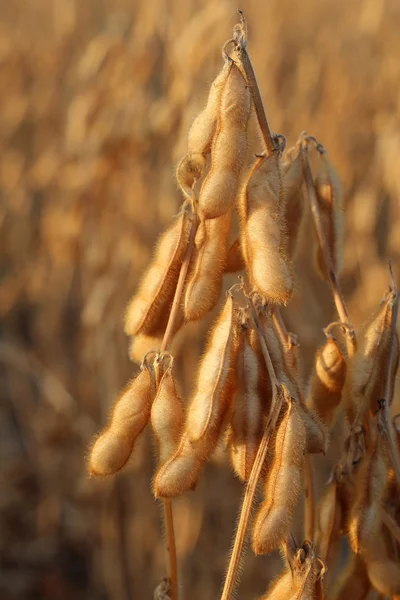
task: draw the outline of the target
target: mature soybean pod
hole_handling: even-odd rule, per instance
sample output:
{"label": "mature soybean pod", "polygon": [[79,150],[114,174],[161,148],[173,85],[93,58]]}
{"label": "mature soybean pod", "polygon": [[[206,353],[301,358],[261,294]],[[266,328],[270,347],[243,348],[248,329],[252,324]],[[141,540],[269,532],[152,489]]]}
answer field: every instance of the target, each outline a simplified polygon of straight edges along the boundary
{"label": "mature soybean pod", "polygon": [[[330,259],[335,272],[339,274],[342,264],[342,258],[344,239],[343,197],[340,182],[338,176],[328,158],[326,151],[319,154],[319,164],[315,178],[315,186],[321,221],[330,256]],[[323,254],[318,242],[315,245],[316,252],[315,261],[318,272],[322,278],[327,278],[325,263]]]}
{"label": "mature soybean pod", "polygon": [[247,127],[251,106],[249,89],[242,75],[236,65],[230,64],[228,77],[225,82],[222,93],[216,133],[213,141],[211,153],[211,166],[200,191],[199,202],[200,209],[206,218],[215,218],[222,215],[233,205],[238,189],[241,171],[245,160],[247,145]]}
{"label": "mature soybean pod", "polygon": [[111,475],[120,470],[127,462],[132,452],[134,443],[136,439],[148,422],[151,408],[152,392],[152,383],[150,369],[145,363],[140,373],[123,391],[116,401],[109,424],[95,441],[90,453],[89,471],[91,475]]}
{"label": "mature soybean pod", "polygon": [[288,250],[289,256],[293,259],[296,255],[302,231],[304,227],[306,211],[306,207],[303,188],[303,174],[301,156],[299,151],[294,159],[288,164],[283,173],[284,207],[285,220],[286,224],[288,240]]}
{"label": "mature soybean pod", "polygon": [[258,357],[250,341],[251,331],[247,328],[243,329],[240,325],[239,346],[236,352],[235,368],[237,384],[233,400],[234,407],[228,434],[228,446],[231,463],[235,472],[242,481],[248,480],[264,430],[264,417],[263,403],[260,393],[260,382],[261,376]]}
{"label": "mature soybean pod", "polygon": [[340,538],[343,527],[344,513],[338,494],[338,483],[333,479],[329,484],[325,492],[320,499],[317,510],[318,517],[317,522],[316,546],[318,547],[321,557],[330,565],[334,564],[338,554]]}
{"label": "mature soybean pod", "polygon": [[231,67],[231,63],[226,63],[212,84],[210,90],[206,106],[196,117],[189,131],[188,138],[188,151],[189,155],[204,154],[210,153],[213,140],[217,125],[217,122],[220,110],[222,92],[226,83]]}
{"label": "mature soybean pod", "polygon": [[151,408],[151,423],[153,431],[157,444],[159,452],[159,465],[163,464],[176,448],[178,444],[184,423],[184,413],[183,402],[177,391],[176,384],[173,376],[172,365],[169,365],[162,376],[157,392]]}
{"label": "mature soybean pod", "polygon": [[188,408],[185,429],[188,433],[190,441],[194,443],[203,440],[210,439],[210,452],[214,449],[227,411],[231,402],[232,388],[232,366],[234,345],[233,341],[234,323],[234,305],[232,297],[229,293],[225,304],[211,332],[207,346],[199,367],[196,386],[193,397]]}
{"label": "mature soybean pod", "polygon": [[194,489],[197,484],[204,466],[208,458],[209,444],[206,439],[194,445],[190,442],[188,432],[184,431],[176,450],[161,466],[156,473],[153,484],[154,496],[169,498],[178,496],[189,490]]}
{"label": "mature soybean pod", "polygon": [[389,558],[382,536],[378,536],[370,540],[370,547],[367,552],[362,553],[367,569],[369,579],[374,588],[381,594],[390,598],[400,595],[400,565],[398,560],[393,560]]}
{"label": "mature soybean pod", "polygon": [[381,526],[381,506],[386,489],[387,479],[387,472],[386,463],[382,454],[381,444],[378,437],[376,445],[370,455],[365,456],[357,474],[356,481],[356,490],[355,499],[349,517],[349,538],[352,549],[356,553],[369,548],[372,540],[380,536]]}
{"label": "mature soybean pod", "polygon": [[347,367],[346,362],[337,343],[332,336],[328,336],[326,343],[317,352],[315,360],[315,367],[311,380],[307,405],[314,408],[327,425],[332,424],[336,410],[340,404],[341,397],[346,375]]}
{"label": "mature soybean pod", "polygon": [[184,302],[184,313],[187,321],[198,320],[214,308],[220,298],[223,276],[227,258],[229,234],[232,220],[232,211],[230,210],[218,218],[203,220],[200,225],[196,242],[196,250],[194,254],[193,263],[186,288]]}
{"label": "mature soybean pod", "polygon": [[306,432],[306,454],[326,454],[329,443],[329,436],[327,428],[323,420],[319,416],[314,409],[306,406],[303,402],[299,402],[299,409],[302,417]]}
{"label": "mature soybean pod", "polygon": [[271,469],[268,476],[265,492],[265,498],[256,516],[253,532],[252,541],[253,550],[257,554],[266,554],[278,547],[289,535],[295,508],[302,488],[302,471],[304,459],[304,453],[306,442],[306,432],[297,403],[291,401],[276,434],[275,453]]}
{"label": "mature soybean pod", "polygon": [[242,250],[246,263],[251,284],[269,303],[287,304],[293,292],[294,285],[292,269],[287,250],[287,241],[286,226],[284,218],[282,195],[282,182],[279,162],[279,158],[275,152],[272,156],[259,158],[252,170],[242,192],[239,205],[241,224],[241,234]]}
{"label": "mature soybean pod", "polygon": [[162,235],[158,244],[153,261],[144,276],[138,290],[131,300],[127,308],[125,316],[125,334],[130,335],[136,335],[142,333],[152,336],[162,334],[166,328],[180,270],[187,246],[193,219],[190,209],[185,209],[178,217],[171,227]]}
{"label": "mature soybean pod", "polygon": [[[385,368],[388,358],[391,335],[391,323],[393,311],[393,296],[389,293],[381,304],[377,312],[364,328],[358,339],[358,348],[350,366],[345,384],[344,393],[346,412],[348,419],[351,425],[357,417],[360,422],[369,411],[374,415],[379,407],[378,401],[383,397],[385,389],[386,372]],[[397,354],[397,360],[394,361],[391,376],[394,380],[394,371],[398,365],[398,339],[396,334],[394,349]]]}

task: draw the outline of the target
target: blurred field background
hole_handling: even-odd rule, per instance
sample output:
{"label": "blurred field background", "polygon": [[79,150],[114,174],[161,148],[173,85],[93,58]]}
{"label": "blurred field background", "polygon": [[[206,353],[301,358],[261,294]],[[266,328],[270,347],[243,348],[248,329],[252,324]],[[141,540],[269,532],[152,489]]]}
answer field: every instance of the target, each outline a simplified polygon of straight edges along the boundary
{"label": "blurred field background", "polygon": [[[208,89],[221,64],[221,48],[237,19],[236,3],[213,0],[30,0],[0,0],[0,395],[1,492],[0,591],[1,600],[126,600],[150,598],[164,571],[164,553],[160,536],[160,509],[152,499],[150,482],[154,463],[153,443],[148,432],[138,445],[128,468],[114,480],[89,480],[84,461],[92,435],[103,425],[115,396],[136,369],[129,361],[122,324],[124,308],[149,260],[155,240],[177,211],[181,200],[174,177],[174,166],[184,153],[187,130],[206,100]],[[240,5],[249,21],[251,54],[272,129],[285,134],[290,147],[304,128],[324,142],[342,178],[346,197],[347,246],[342,281],[352,318],[357,326],[371,313],[388,286],[387,258],[391,257],[400,279],[400,69],[399,52],[400,6],[399,0],[268,0],[246,0]],[[242,489],[219,453],[196,491],[175,501],[178,549],[187,599],[217,598],[229,551]],[[298,262],[298,294],[286,314],[291,330],[299,335],[307,373],[314,351],[323,338],[322,329],[334,316],[328,287],[317,280],[311,268],[310,237],[306,235]],[[279,556],[254,559],[248,553],[238,597],[252,599],[262,592],[279,565]],[[178,352],[182,387],[187,397],[206,330],[204,325],[190,327]],[[336,454],[313,463],[320,468],[319,486]]]}

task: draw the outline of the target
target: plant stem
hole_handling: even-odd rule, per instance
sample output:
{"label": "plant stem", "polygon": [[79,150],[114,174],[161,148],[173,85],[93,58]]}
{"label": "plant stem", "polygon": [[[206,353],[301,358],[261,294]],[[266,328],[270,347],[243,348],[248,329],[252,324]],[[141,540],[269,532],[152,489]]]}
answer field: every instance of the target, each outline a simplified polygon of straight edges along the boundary
{"label": "plant stem", "polygon": [[314,541],[315,521],[314,491],[313,478],[313,473],[311,459],[310,455],[306,455],[304,459],[304,476],[305,498],[305,539],[307,540]]}
{"label": "plant stem", "polygon": [[243,12],[239,10],[240,18],[240,23],[237,27],[238,35],[234,33],[234,40],[236,44],[236,53],[239,63],[233,58],[235,63],[241,71],[247,82],[251,93],[259,125],[265,146],[267,155],[271,155],[276,149],[273,137],[270,130],[254,70],[246,49],[247,39],[247,23],[245,18]]}
{"label": "plant stem", "polygon": [[[177,285],[172,306],[167,325],[160,349],[160,353],[166,351],[172,339],[176,320],[180,306],[186,278],[194,245],[198,224],[198,219],[196,214],[194,214],[185,255],[181,267]],[[163,511],[165,530],[165,543],[167,558],[167,569],[169,586],[169,596],[170,600],[178,600],[178,574],[176,548],[172,507],[172,501],[169,499],[163,499]]]}
{"label": "plant stem", "polygon": [[256,491],[260,475],[264,464],[272,433],[275,429],[281,408],[282,402],[282,395],[278,393],[275,385],[272,385],[275,401],[273,411],[270,418],[259,446],[257,453],[245,491],[233,547],[222,594],[220,600],[230,600],[236,583],[241,557],[246,536],[250,517]]}
{"label": "plant stem", "polygon": [[261,441],[256,456],[246,488],[242,504],[239,521],[236,532],[233,548],[231,554],[227,573],[221,598],[221,600],[230,600],[236,583],[241,557],[246,536],[250,517],[256,491],[268,449],[271,436],[275,428],[280,413],[282,402],[282,393],[280,393],[281,387],[277,379],[270,357],[268,349],[254,305],[249,297],[249,307],[259,336],[263,354],[271,381],[272,391],[271,413]]}
{"label": "plant stem", "polygon": [[336,274],[333,267],[328,247],[323,228],[310,165],[309,161],[307,148],[303,146],[301,149],[302,162],[304,179],[306,184],[307,190],[315,227],[318,239],[322,252],[334,301],[339,317],[345,328],[347,347],[349,358],[353,358],[356,348],[356,341],[354,329],[350,321],[344,299],[340,291]]}

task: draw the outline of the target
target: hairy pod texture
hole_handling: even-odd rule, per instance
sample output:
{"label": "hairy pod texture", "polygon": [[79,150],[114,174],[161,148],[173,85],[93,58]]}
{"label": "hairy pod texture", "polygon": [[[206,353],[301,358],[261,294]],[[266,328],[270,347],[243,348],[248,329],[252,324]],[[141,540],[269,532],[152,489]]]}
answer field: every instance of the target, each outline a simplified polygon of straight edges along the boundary
{"label": "hairy pod texture", "polygon": [[154,400],[151,409],[151,424],[157,444],[159,453],[159,465],[163,464],[176,448],[183,428],[184,420],[184,413],[183,402],[177,391],[176,384],[173,373],[171,364],[163,374]]}
{"label": "hairy pod texture", "polygon": [[278,154],[274,152],[271,156],[259,158],[255,164],[242,191],[239,206],[241,222],[241,236],[242,250],[245,260],[251,285],[270,303],[287,304],[293,292],[294,283],[292,269],[287,250],[287,238],[284,211],[284,203],[282,199],[282,178]]}
{"label": "hairy pod texture", "polygon": [[349,538],[351,546],[354,552],[357,553],[370,546],[373,539],[380,535],[381,525],[381,507],[386,490],[387,478],[387,467],[386,462],[382,454],[381,444],[378,436],[377,442],[374,449],[370,455],[365,456],[357,474],[355,499],[349,517]]}
{"label": "hairy pod texture", "polygon": [[216,306],[221,294],[223,275],[227,259],[229,235],[232,219],[232,211],[228,210],[225,214],[215,219],[202,220],[195,239],[196,248],[194,253],[184,300],[184,314],[187,321],[199,320]]}
{"label": "hairy pod texture", "polygon": [[162,235],[158,244],[153,261],[144,276],[137,292],[128,305],[125,316],[125,334],[134,336],[140,333],[153,336],[162,334],[165,330],[179,275],[180,270],[187,246],[193,219],[193,214],[186,208],[178,217],[171,227]]}
{"label": "hairy pod texture", "polygon": [[147,424],[150,415],[152,396],[152,383],[151,374],[147,365],[143,365],[141,372],[125,389],[116,401],[109,424],[96,440],[90,452],[89,470],[91,475],[112,475],[121,469],[127,462],[132,452],[135,440]]}
{"label": "hairy pod texture", "polygon": [[316,557],[312,546],[309,542],[305,542],[290,561],[290,566],[274,581],[265,595],[260,598],[260,600],[323,600],[324,594],[322,582],[323,578],[324,568],[318,557]]}
{"label": "hairy pod texture", "polygon": [[236,65],[232,63],[228,66],[229,72],[223,86],[216,130],[211,149],[211,166],[200,191],[199,202],[200,209],[206,218],[215,218],[222,215],[233,206],[238,190],[240,175],[245,160],[247,147],[247,126],[251,107],[250,92],[245,80]]}
{"label": "hairy pod texture", "polygon": [[154,491],[156,496],[171,497],[179,495],[190,489],[194,488],[197,483],[205,463],[214,450],[221,435],[227,413],[230,407],[232,392],[232,370],[234,345],[233,341],[234,319],[234,306],[232,297],[228,295],[226,302],[212,330],[207,347],[199,368],[196,388],[186,416],[186,420],[180,441],[176,450],[159,469],[154,480]]}
{"label": "hairy pod texture", "polygon": [[302,231],[304,226],[306,213],[305,206],[305,200],[303,188],[303,173],[301,157],[299,151],[294,159],[284,168],[283,177],[284,205],[284,220],[286,225],[288,240],[288,252],[290,257],[294,259],[296,255]]}
{"label": "hairy pod texture", "polygon": [[[360,422],[369,411],[373,416],[379,408],[379,401],[384,395],[386,380],[386,366],[390,346],[391,330],[391,324],[393,312],[393,296],[389,293],[381,304],[377,313],[364,328],[359,338],[357,351],[351,363],[345,385],[344,393],[347,417],[351,425],[357,418]],[[396,333],[394,342],[395,359],[392,364],[395,370],[398,366],[398,338]],[[391,375],[394,380],[394,372]]]}
{"label": "hairy pod texture", "polygon": [[321,498],[318,507],[318,516],[317,527],[316,544],[323,559],[331,566],[334,562],[339,550],[339,544],[340,538],[344,525],[344,512],[339,493],[338,484],[334,479],[329,484],[327,489]]}
{"label": "hairy pod texture", "polygon": [[332,424],[336,410],[340,404],[342,392],[346,376],[347,368],[346,362],[337,343],[333,337],[329,336],[324,346],[319,349],[316,354],[314,371],[311,380],[308,398],[308,406],[315,409],[318,414],[324,421],[328,425]]}
{"label": "hairy pod texture", "polygon": [[221,102],[221,98],[231,67],[230,63],[225,63],[221,71],[212,84],[209,93],[207,103],[203,111],[199,113],[193,122],[188,135],[188,153],[192,160],[197,160],[197,155],[205,155],[210,153],[219,115]]}
{"label": "hairy pod texture", "polygon": [[317,412],[300,401],[299,408],[303,421],[306,432],[306,454],[326,454],[329,443],[329,436],[327,428],[323,420],[319,416]]}
{"label": "hairy pod texture", "polygon": [[[315,186],[318,205],[324,234],[329,251],[330,259],[333,269],[337,274],[340,272],[342,261],[344,229],[342,192],[339,179],[332,165],[329,160],[326,152],[319,154],[319,164],[315,178]],[[315,244],[315,262],[317,270],[322,278],[327,278],[324,256],[319,244]]]}
{"label": "hairy pod texture", "polygon": [[209,340],[198,370],[196,388],[187,412],[186,427],[190,440],[196,442],[208,437],[214,448],[219,435],[225,415],[231,401],[232,389],[232,367],[234,344],[234,301],[229,293],[225,304],[211,332]]}
{"label": "hairy pod texture", "polygon": [[267,479],[265,491],[265,500],[261,505],[255,519],[252,540],[253,549],[256,554],[266,554],[277,548],[289,535],[294,512],[302,488],[302,471],[304,460],[304,453],[306,442],[306,433],[297,402],[290,402],[285,415],[277,431],[272,466]]}
{"label": "hairy pod texture", "polygon": [[235,376],[237,382],[233,399],[233,412],[228,433],[228,446],[231,463],[235,472],[242,481],[248,480],[264,430],[264,409],[261,394],[261,377],[260,366],[256,350],[252,346],[250,339],[252,331],[239,325],[238,344],[234,366],[236,372]]}

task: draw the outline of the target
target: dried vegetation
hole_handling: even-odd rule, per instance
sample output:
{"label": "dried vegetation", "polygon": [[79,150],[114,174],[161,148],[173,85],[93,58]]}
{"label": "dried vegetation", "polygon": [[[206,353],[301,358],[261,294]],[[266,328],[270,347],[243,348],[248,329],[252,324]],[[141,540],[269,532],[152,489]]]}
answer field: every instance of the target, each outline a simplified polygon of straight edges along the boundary
{"label": "dried vegetation", "polygon": [[[293,143],[305,127],[317,138],[302,133],[293,148],[285,149],[284,136],[271,134],[248,55],[245,21],[235,26],[233,39],[224,45],[233,16],[229,4],[139,2],[134,8],[123,0],[107,3],[41,0],[29,6],[1,3],[0,50],[2,96],[0,190],[1,260],[0,310],[4,327],[0,343],[2,488],[1,595],[5,598],[148,598],[156,587],[155,598],[217,598],[238,506],[245,490],[222,596],[228,600],[237,584],[247,534],[257,555],[281,548],[283,571],[277,558],[254,558],[248,550],[238,596],[282,600],[400,597],[399,421],[391,419],[400,409],[395,387],[400,347],[396,331],[400,225],[400,190],[396,167],[400,159],[397,35],[400,14],[395,0],[309,3],[298,13],[292,0],[244,6],[251,30],[250,51],[272,126]],[[164,507],[167,568],[151,489]],[[91,475],[116,477],[86,477],[83,461],[85,451]],[[388,277],[387,259],[392,258],[394,276]],[[150,250],[163,230],[154,255]]]}

